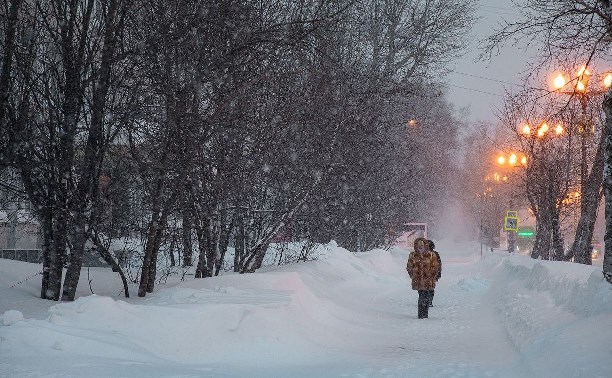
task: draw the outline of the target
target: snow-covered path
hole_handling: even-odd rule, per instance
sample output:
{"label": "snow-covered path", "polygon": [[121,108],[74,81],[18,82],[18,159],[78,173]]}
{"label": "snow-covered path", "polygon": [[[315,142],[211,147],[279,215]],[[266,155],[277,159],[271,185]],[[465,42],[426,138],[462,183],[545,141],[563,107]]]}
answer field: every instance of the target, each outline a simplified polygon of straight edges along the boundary
{"label": "snow-covered path", "polygon": [[536,262],[526,257],[490,252],[481,258],[476,246],[456,247],[454,243],[437,242],[443,261],[443,272],[428,319],[417,319],[417,293],[411,289],[405,269],[407,250],[375,251],[354,255],[331,244],[317,261],[267,269],[252,275],[229,274],[209,279],[169,283],[145,299],[131,298],[125,301],[116,296],[121,283],[106,269],[90,271],[93,289],[100,295],[87,296],[88,284],[79,288],[82,297],[74,302],[50,306],[49,302],[35,299],[39,282],[31,280],[9,289],[15,279],[30,276],[33,265],[0,260],[0,359],[1,377],[151,377],[580,377],[606,377],[612,368],[612,289],[597,276],[597,268],[566,263]]}
{"label": "snow-covered path", "polygon": [[377,336],[370,337],[366,335],[356,338],[362,341],[353,351],[356,361],[362,362],[353,372],[355,376],[430,377],[471,376],[526,376],[516,363],[518,356],[505,333],[503,325],[493,307],[496,302],[490,293],[488,280],[482,276],[482,266],[475,263],[476,257],[470,249],[443,253],[444,274],[438,285],[433,307],[429,311],[429,319],[417,319],[417,292],[410,289],[410,283],[404,269],[408,251],[396,249],[391,254],[395,268],[385,279],[379,279],[376,285],[368,284],[361,287],[352,286],[336,298],[358,299],[358,302],[346,301],[342,306],[355,313],[366,315],[367,327],[378,332]]}

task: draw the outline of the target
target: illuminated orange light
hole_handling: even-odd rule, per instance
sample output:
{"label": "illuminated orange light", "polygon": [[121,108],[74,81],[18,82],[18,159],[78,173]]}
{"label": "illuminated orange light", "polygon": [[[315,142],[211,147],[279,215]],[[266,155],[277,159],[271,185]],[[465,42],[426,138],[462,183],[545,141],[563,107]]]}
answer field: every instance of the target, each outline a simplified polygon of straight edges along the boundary
{"label": "illuminated orange light", "polygon": [[578,71],[577,76],[590,76],[590,72],[586,66],[582,66]]}
{"label": "illuminated orange light", "polygon": [[523,165],[527,165],[527,157],[525,156],[524,155],[521,159],[521,164]]}
{"label": "illuminated orange light", "polygon": [[581,92],[583,92],[587,89],[586,88],[585,84],[581,81],[579,80],[576,85],[576,89]]}
{"label": "illuminated orange light", "polygon": [[558,74],[553,81],[553,84],[556,89],[560,89],[564,87],[566,83],[566,80],[563,74]]}
{"label": "illuminated orange light", "polygon": [[556,134],[559,135],[563,134],[564,130],[563,126],[561,124],[557,124],[555,130]]}
{"label": "illuminated orange light", "polygon": [[504,156],[499,156],[497,160],[498,164],[503,165],[504,165],[506,160]]}
{"label": "illuminated orange light", "polygon": [[509,164],[512,165],[516,165],[517,161],[517,157],[515,153],[512,153],[509,158]]}
{"label": "illuminated orange light", "polygon": [[605,89],[606,88],[608,88],[612,86],[612,73],[608,73],[605,77],[603,81]]}
{"label": "illuminated orange light", "polygon": [[539,138],[544,136],[547,131],[548,133],[549,127],[547,123],[543,123],[538,130],[537,134]]}
{"label": "illuminated orange light", "polygon": [[522,133],[526,135],[530,135],[531,131],[531,129],[529,125],[527,124],[525,124],[522,129]]}

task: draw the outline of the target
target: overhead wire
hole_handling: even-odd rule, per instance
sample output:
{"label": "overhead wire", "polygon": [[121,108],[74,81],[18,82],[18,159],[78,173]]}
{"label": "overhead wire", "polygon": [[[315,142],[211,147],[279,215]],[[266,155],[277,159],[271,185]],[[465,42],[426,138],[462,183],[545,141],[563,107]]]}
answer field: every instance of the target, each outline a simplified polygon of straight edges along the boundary
{"label": "overhead wire", "polygon": [[[483,80],[501,83],[502,84],[534,90],[546,92],[546,95],[552,91],[543,88],[533,87],[529,87],[521,84],[500,80],[478,75],[457,71],[453,71],[453,73],[460,75],[477,78]],[[489,92],[481,89],[471,88],[463,86],[452,84],[447,85],[451,86],[480,93],[493,95],[503,97],[503,95],[496,93]]]}
{"label": "overhead wire", "polygon": [[522,86],[522,85],[515,83],[500,80],[486,77],[478,75],[456,71],[452,72],[461,75],[473,77],[485,80],[492,81],[515,86]]}
{"label": "overhead wire", "polygon": [[448,84],[446,85],[462,89],[485,94],[492,95],[500,97],[504,97],[503,96],[499,94],[486,91],[472,88],[461,86],[453,84]]}

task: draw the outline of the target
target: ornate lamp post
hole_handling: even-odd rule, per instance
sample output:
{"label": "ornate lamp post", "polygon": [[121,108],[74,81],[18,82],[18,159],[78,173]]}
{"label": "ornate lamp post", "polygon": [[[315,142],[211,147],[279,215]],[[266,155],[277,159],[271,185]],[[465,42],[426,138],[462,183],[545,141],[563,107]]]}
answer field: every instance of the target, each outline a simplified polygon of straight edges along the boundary
{"label": "ornate lamp post", "polygon": [[581,192],[584,193],[588,175],[586,149],[588,136],[593,135],[595,130],[592,118],[587,112],[588,102],[589,96],[600,95],[604,93],[612,84],[612,73],[606,73],[602,75],[602,83],[603,89],[589,89],[589,84],[593,75],[587,67],[583,66],[577,71],[576,76],[569,80],[567,79],[568,75],[564,73],[558,73],[553,82],[553,86],[558,93],[576,96],[580,101],[582,113],[577,125],[577,130],[580,136],[581,144],[581,155],[580,174]]}

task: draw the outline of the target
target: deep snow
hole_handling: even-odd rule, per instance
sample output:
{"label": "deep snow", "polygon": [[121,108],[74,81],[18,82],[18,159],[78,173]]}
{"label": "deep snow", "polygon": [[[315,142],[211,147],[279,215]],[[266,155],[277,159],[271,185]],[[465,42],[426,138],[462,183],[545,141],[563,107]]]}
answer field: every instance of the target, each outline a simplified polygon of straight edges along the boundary
{"label": "deep snow", "polygon": [[561,262],[535,261],[527,257],[498,251],[480,256],[480,247],[436,240],[443,262],[443,272],[428,319],[417,319],[417,293],[411,290],[405,267],[408,251],[398,248],[354,254],[331,244],[322,249],[317,261],[263,269],[257,273],[245,275],[227,274],[197,281],[190,276],[183,282],[174,276],[145,298],[122,298],[120,279],[107,268],[84,270],[78,292],[80,297],[73,303],[57,303],[38,299],[40,280],[38,265],[0,259],[0,377],[387,377],[612,377],[612,287],[603,280],[601,268]]}

